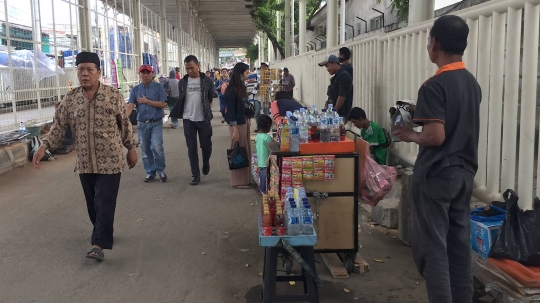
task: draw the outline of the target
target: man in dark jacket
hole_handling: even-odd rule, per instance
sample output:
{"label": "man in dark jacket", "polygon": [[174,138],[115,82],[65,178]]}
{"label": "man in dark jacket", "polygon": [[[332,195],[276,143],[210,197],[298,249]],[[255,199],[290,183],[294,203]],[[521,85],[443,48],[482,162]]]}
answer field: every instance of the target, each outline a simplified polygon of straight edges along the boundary
{"label": "man in dark jacket", "polygon": [[334,55],[330,55],[327,60],[319,63],[319,66],[325,66],[330,75],[333,76],[328,91],[329,103],[333,104],[333,108],[338,112],[339,116],[344,118],[346,120],[348,114],[352,107],[353,96],[352,85],[352,79],[349,73],[340,65],[338,57]]}
{"label": "man in dark jacket", "polygon": [[197,185],[200,181],[200,174],[197,143],[197,135],[198,135],[202,152],[203,163],[202,172],[206,176],[210,170],[209,162],[212,151],[212,130],[211,121],[213,117],[211,106],[213,99],[214,88],[212,79],[204,74],[200,72],[200,64],[196,56],[190,55],[185,58],[184,63],[187,73],[179,82],[179,98],[178,103],[170,114],[171,118],[179,118],[183,119],[184,134],[185,135],[192,174],[192,178],[191,185]]}

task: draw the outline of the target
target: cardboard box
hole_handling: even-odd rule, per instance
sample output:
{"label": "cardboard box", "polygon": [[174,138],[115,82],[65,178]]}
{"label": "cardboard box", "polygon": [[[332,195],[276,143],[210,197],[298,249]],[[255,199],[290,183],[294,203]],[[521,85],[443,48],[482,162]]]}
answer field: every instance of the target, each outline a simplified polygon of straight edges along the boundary
{"label": "cardboard box", "polygon": [[471,249],[484,259],[487,259],[491,248],[497,238],[500,228],[503,222],[502,221],[492,222],[479,222],[471,220],[470,221],[471,245]]}

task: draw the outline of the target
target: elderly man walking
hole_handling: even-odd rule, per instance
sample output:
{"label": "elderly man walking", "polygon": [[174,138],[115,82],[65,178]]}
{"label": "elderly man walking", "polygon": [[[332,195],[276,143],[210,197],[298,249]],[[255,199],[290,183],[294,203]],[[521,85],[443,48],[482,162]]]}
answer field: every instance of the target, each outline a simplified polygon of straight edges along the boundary
{"label": "elderly man walking", "polygon": [[167,176],[165,173],[165,155],[163,147],[163,136],[162,132],[163,126],[164,109],[167,99],[164,87],[160,84],[152,81],[154,75],[152,66],[144,64],[139,69],[139,75],[142,83],[132,88],[128,102],[127,111],[128,117],[136,104],[137,108],[138,136],[141,146],[143,163],[146,174],[144,182],[147,183],[155,179],[157,173],[162,183],[167,181]]}
{"label": "elderly man walking", "polygon": [[125,168],[123,146],[127,148],[127,162],[130,169],[134,167],[137,161],[136,149],[138,145],[137,141],[133,138],[132,127],[126,112],[123,95],[116,89],[100,83],[99,79],[101,75],[100,60],[96,53],[81,52],[76,57],[77,75],[81,86],[74,89],[66,95],[59,105],[55,113],[54,121],[49,132],[43,139],[43,144],[35,154],[33,158],[34,167],[40,169],[39,163],[47,149],[54,149],[60,145],[68,128],[72,130],[77,152],[76,170],[78,170],[86,201],[89,217],[94,226],[91,239],[92,249],[87,253],[86,257],[102,261],[104,257],[103,249],[113,249],[113,227],[116,203],[120,181],[121,171]]}

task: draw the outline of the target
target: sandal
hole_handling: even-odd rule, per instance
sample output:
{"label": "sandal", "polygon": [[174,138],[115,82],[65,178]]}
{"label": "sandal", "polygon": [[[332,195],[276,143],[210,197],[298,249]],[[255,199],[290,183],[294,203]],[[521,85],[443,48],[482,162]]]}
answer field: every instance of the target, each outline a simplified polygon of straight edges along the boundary
{"label": "sandal", "polygon": [[[98,261],[103,261],[104,259],[104,255],[103,250],[101,250],[97,248],[93,248],[86,254],[86,258],[94,259]],[[96,254],[93,254],[94,253]]]}

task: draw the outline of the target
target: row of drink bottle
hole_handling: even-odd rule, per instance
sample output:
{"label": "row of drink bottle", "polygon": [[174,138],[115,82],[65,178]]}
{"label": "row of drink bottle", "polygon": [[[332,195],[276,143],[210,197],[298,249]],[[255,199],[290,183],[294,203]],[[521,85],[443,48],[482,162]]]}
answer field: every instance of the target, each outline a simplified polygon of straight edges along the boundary
{"label": "row of drink bottle", "polygon": [[277,205],[275,200],[263,194],[263,201],[261,210],[262,222],[262,232],[264,236],[270,236],[275,235],[280,236],[287,235],[291,236],[306,235],[313,235],[313,215],[304,188],[297,188],[293,191],[292,187],[289,187],[285,196],[280,205]]}
{"label": "row of drink bottle", "polygon": [[313,105],[309,113],[306,108],[301,108],[292,113],[287,110],[285,119],[282,120],[278,126],[278,141],[281,151],[300,152],[300,144],[311,142],[338,142],[344,139],[345,135],[345,129],[343,119],[333,109],[333,105],[329,104],[327,109],[323,109],[321,114],[319,114],[315,105]]}

